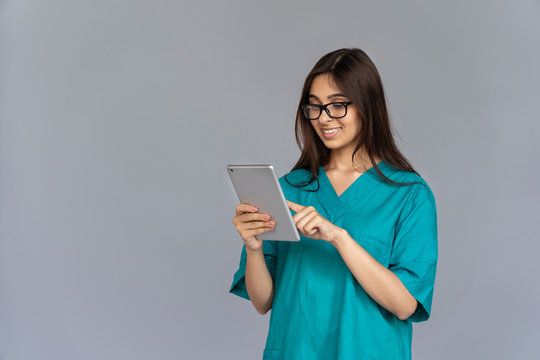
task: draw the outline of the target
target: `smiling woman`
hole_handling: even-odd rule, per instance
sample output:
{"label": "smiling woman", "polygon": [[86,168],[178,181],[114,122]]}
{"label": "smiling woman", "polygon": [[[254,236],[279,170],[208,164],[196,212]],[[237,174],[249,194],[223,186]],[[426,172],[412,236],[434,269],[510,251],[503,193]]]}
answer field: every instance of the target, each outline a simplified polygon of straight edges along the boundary
{"label": "smiling woman", "polygon": [[[310,104],[301,105],[306,118],[310,120],[319,120],[313,122],[313,127],[317,134],[323,141],[326,147],[330,149],[338,149],[347,146],[355,147],[354,141],[358,136],[360,132],[360,124],[357,120],[358,116],[356,108],[353,106],[348,107],[351,103],[344,94],[339,91],[336,87],[333,80],[333,75],[326,73],[314,78],[310,88],[309,98]],[[321,105],[323,101],[327,105]],[[333,141],[324,141],[328,139]]]}
{"label": "smiling woman", "polygon": [[296,116],[296,139],[302,151],[300,158],[291,171],[279,180],[301,238],[300,242],[258,241],[254,235],[271,230],[275,225],[266,214],[261,214],[247,204],[239,204],[233,221],[244,242],[239,268],[235,274],[230,291],[251,301],[259,313],[263,314],[272,309],[264,359],[411,359],[412,322],[426,321],[430,316],[438,254],[437,243],[437,219],[434,195],[428,185],[396,147],[390,128],[382,83],[374,64],[364,52],[358,49],[340,49],[323,56],[308,75],[303,88]]}

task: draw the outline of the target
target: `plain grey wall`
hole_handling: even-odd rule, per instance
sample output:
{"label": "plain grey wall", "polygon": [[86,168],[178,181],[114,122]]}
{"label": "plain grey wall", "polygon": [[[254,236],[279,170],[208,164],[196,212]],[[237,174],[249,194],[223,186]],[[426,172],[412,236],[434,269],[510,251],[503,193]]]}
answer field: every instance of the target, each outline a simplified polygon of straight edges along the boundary
{"label": "plain grey wall", "polygon": [[300,154],[294,141],[293,122],[302,82],[315,61],[326,52],[343,47],[362,47],[380,69],[401,149],[430,185],[436,197],[439,220],[439,262],[431,320],[414,326],[413,351],[414,359],[531,359],[540,352],[538,326],[540,295],[537,264],[540,216],[539,165],[540,105],[540,3],[536,1],[364,1],[232,2],[4,0],[0,4],[0,347],[1,360],[38,359],[253,359],[262,356],[269,316],[259,316],[249,302],[227,293],[243,245],[231,222],[237,200],[224,168],[228,163],[273,163],[280,177],[291,168]]}

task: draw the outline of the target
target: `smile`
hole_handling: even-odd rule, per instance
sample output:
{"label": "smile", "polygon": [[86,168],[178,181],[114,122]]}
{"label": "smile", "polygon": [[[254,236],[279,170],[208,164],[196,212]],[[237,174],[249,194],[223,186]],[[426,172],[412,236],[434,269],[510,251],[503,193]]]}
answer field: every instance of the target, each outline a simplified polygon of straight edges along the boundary
{"label": "smile", "polygon": [[337,127],[339,128],[327,129],[322,129],[323,136],[326,138],[331,138],[335,136],[341,129],[341,127]]}

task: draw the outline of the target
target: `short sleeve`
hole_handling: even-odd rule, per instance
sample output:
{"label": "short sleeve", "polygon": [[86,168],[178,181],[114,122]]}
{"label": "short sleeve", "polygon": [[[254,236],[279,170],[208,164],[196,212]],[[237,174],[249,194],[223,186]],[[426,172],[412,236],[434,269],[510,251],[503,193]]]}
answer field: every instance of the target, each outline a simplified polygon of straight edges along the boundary
{"label": "short sleeve", "polygon": [[[232,284],[230,288],[229,292],[239,296],[250,301],[245,284],[246,258],[247,256],[244,244],[242,250],[238,269],[234,275]],[[270,240],[263,240],[263,252],[266,264],[273,280],[275,280],[275,276],[278,251],[278,242]]]}
{"label": "short sleeve", "polygon": [[400,280],[418,302],[416,312],[407,319],[414,322],[426,321],[430,317],[438,255],[437,215],[434,195],[426,184],[422,183],[415,189],[407,199],[398,219],[395,229],[395,234],[389,268]]}

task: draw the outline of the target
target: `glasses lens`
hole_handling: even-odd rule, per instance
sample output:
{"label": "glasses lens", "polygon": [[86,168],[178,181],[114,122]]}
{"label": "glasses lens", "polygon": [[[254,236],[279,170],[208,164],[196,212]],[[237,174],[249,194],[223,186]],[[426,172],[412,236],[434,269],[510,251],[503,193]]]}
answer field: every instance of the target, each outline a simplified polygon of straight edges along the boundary
{"label": "glasses lens", "polygon": [[315,119],[319,117],[320,113],[320,109],[318,106],[310,105],[304,105],[303,110],[304,110],[304,114],[307,119]]}
{"label": "glasses lens", "polygon": [[337,118],[344,117],[346,114],[346,107],[344,104],[338,103],[334,103],[336,104],[330,104],[327,108],[330,113],[330,116],[333,117]]}

